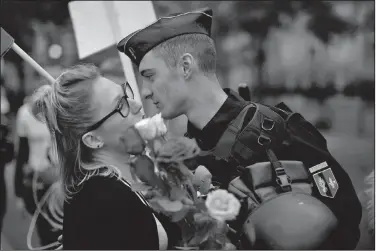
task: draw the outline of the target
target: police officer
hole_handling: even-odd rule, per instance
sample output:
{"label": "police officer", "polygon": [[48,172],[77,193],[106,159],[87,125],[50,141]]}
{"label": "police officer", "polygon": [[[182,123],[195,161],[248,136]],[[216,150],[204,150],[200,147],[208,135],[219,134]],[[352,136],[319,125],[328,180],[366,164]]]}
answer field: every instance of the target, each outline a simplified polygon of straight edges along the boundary
{"label": "police officer", "polygon": [[[212,11],[208,8],[163,18],[148,26],[129,35],[118,43],[118,50],[126,54],[137,67],[143,81],[141,94],[146,98],[151,99],[161,113],[164,119],[172,119],[185,114],[188,119],[187,132],[189,137],[195,138],[202,150],[214,149],[228,126],[238,115],[247,104],[238,94],[228,89],[222,89],[216,74],[216,53],[214,42],[211,37]],[[336,195],[329,204],[339,222],[335,232],[325,242],[321,249],[354,249],[359,239],[359,225],[361,217],[361,207],[349,177],[343,169],[337,168],[333,172],[340,187]],[[236,167],[209,156],[200,164],[206,165],[213,174],[213,179],[221,183],[225,188],[235,176]],[[251,107],[246,113],[243,125],[248,123],[256,112],[255,108]],[[245,166],[253,164],[255,160],[241,163]],[[317,195],[320,200],[326,200]]]}

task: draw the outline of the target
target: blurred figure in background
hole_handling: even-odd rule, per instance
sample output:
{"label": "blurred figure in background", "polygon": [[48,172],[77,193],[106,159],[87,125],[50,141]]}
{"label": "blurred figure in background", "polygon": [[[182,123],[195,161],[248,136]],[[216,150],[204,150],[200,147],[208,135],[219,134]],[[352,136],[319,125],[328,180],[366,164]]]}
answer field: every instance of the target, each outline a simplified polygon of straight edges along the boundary
{"label": "blurred figure in background", "polygon": [[[51,137],[47,126],[32,115],[30,104],[33,100],[33,96],[26,99],[24,105],[18,110],[16,121],[16,131],[18,144],[18,148],[16,160],[15,183],[15,194],[18,198],[17,203],[17,207],[21,210],[25,210],[32,215],[34,214],[38,204],[43,196],[48,190],[51,185],[58,179],[58,173],[52,162],[51,147]],[[37,220],[37,230],[42,246],[55,242],[58,237],[58,232],[54,231],[52,224],[43,217],[39,216]]]}
{"label": "blurred figure in background", "polygon": [[[9,102],[6,96],[5,90],[3,87],[3,78],[1,74],[0,84],[1,92],[1,113],[0,136],[0,232],[1,234],[3,220],[6,210],[6,202],[7,198],[6,194],[5,173],[5,168],[6,164],[10,162],[13,158],[14,153],[13,149],[13,145],[8,137],[9,133],[9,127],[8,120],[6,116],[10,110]],[[3,59],[1,59],[1,73],[3,73]]]}
{"label": "blurred figure in background", "polygon": [[366,135],[367,125],[367,111],[371,110],[374,115],[375,93],[375,83],[374,79],[372,80],[365,80],[359,81],[357,88],[358,89],[357,94],[360,97],[361,101],[362,101],[358,111],[357,127],[358,135],[362,136]]}

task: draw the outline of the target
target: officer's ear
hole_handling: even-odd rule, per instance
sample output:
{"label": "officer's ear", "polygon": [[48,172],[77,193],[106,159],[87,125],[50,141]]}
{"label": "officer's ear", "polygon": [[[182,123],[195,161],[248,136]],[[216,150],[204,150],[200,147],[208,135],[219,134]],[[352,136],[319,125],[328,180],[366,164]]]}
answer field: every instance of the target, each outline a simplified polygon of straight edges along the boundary
{"label": "officer's ear", "polygon": [[196,60],[194,58],[190,53],[186,53],[181,56],[179,61],[178,63],[179,71],[182,75],[185,80],[189,80],[192,76],[192,74],[197,68]]}

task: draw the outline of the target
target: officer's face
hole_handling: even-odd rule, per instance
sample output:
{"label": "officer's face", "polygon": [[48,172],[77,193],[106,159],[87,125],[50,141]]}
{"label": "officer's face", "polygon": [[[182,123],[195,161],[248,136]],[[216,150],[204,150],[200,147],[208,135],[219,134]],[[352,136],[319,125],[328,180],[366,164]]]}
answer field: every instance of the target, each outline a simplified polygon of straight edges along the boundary
{"label": "officer's face", "polygon": [[151,51],[145,55],[139,66],[139,71],[143,79],[141,91],[142,96],[147,99],[151,99],[161,113],[163,118],[168,119],[173,119],[185,113],[188,96],[188,90],[184,79],[179,68],[170,68],[161,57],[157,55],[152,51]]}

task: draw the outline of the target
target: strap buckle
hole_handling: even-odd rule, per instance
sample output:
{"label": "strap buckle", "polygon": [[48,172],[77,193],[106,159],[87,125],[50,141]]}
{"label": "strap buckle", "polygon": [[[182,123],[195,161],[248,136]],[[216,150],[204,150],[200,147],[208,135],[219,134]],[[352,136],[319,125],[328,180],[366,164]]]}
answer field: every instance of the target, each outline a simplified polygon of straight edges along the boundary
{"label": "strap buckle", "polygon": [[271,141],[272,140],[268,137],[263,135],[261,135],[259,136],[257,141],[259,145],[264,146],[266,146],[270,145]]}
{"label": "strap buckle", "polygon": [[277,176],[276,181],[280,188],[282,192],[290,192],[292,190],[291,185],[291,179],[283,170],[284,174],[280,175],[277,174]]}
{"label": "strap buckle", "polygon": [[283,168],[276,168],[275,171],[277,176],[287,175],[286,174],[285,169]]}
{"label": "strap buckle", "polygon": [[266,131],[270,131],[274,128],[275,124],[275,121],[266,117],[263,118],[262,126],[261,124],[262,129]]}

